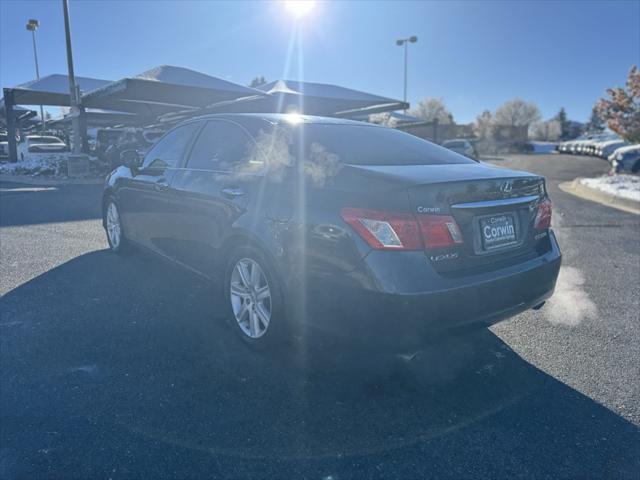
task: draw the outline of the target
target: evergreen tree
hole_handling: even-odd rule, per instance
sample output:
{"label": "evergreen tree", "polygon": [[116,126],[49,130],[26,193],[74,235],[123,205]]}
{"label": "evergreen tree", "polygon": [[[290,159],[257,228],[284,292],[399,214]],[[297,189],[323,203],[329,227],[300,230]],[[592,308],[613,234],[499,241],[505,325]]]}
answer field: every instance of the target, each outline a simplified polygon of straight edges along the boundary
{"label": "evergreen tree", "polygon": [[566,112],[563,106],[553,119],[557,120],[560,124],[561,130],[561,139],[567,139],[570,135],[571,125],[567,118]]}
{"label": "evergreen tree", "polygon": [[588,122],[585,127],[587,132],[592,133],[602,132],[604,129],[604,122],[598,113],[598,112],[595,106],[592,110],[591,116]]}
{"label": "evergreen tree", "polygon": [[254,88],[262,85],[267,83],[267,81],[264,76],[259,76],[252,79],[248,86]]}

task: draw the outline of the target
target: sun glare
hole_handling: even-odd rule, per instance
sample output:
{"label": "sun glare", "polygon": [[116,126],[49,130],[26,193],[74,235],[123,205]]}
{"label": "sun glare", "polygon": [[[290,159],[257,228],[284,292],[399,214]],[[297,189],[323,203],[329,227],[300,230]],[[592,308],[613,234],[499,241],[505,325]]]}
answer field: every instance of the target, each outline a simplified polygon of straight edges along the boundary
{"label": "sun glare", "polygon": [[298,113],[294,112],[290,113],[286,113],[286,119],[289,123],[293,124],[297,124],[302,122],[303,121],[303,117]]}
{"label": "sun glare", "polygon": [[298,19],[308,15],[313,9],[315,5],[315,1],[311,0],[288,0],[284,2],[287,10],[290,13]]}

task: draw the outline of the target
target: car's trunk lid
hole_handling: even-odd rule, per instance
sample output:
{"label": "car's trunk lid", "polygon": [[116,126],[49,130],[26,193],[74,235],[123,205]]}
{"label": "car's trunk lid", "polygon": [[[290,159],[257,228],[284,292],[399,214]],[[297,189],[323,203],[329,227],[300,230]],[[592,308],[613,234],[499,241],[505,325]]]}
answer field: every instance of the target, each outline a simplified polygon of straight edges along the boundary
{"label": "car's trunk lid", "polygon": [[542,177],[525,172],[509,170],[480,163],[476,164],[408,166],[353,166],[364,176],[376,177],[405,190],[410,210],[417,215],[451,215],[459,226],[464,240],[463,245],[424,251],[436,270],[444,273],[504,264],[522,257],[534,256],[541,246],[533,225],[539,202],[545,197],[544,181]]}

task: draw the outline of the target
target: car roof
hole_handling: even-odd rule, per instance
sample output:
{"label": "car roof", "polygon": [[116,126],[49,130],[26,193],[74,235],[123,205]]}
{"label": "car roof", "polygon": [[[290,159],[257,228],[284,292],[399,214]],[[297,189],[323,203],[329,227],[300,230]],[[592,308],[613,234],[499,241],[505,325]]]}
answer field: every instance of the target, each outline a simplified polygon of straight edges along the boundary
{"label": "car roof", "polygon": [[233,121],[241,123],[246,119],[259,119],[274,124],[284,124],[293,125],[302,123],[307,124],[332,124],[337,125],[341,124],[348,125],[357,125],[384,128],[382,126],[366,122],[352,120],[340,118],[309,115],[293,114],[263,113],[222,113],[220,114],[207,114],[186,120],[181,123],[185,123],[195,120],[218,119]]}
{"label": "car roof", "polygon": [[625,141],[621,139],[612,139],[614,140],[610,140],[603,142],[602,141],[602,146],[608,146],[618,144],[618,143],[621,144],[625,143]]}
{"label": "car roof", "polygon": [[615,152],[616,153],[626,153],[631,151],[640,150],[640,144],[632,144],[634,145],[630,145],[618,148]]}

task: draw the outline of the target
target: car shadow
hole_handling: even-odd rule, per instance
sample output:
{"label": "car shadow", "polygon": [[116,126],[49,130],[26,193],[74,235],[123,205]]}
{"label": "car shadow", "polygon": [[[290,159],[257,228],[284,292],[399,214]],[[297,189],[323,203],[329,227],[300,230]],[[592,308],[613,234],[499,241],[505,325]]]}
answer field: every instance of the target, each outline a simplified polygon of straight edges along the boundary
{"label": "car shadow", "polygon": [[112,477],[351,478],[417,478],[509,477],[638,478],[640,436],[635,425],[530,364],[489,331],[443,342],[407,363],[355,352],[320,352],[311,347],[261,353],[246,349],[223,322],[219,297],[211,286],[156,259],[135,253],[122,258],[104,250],[82,255],[16,288],[1,298],[0,449],[0,477]]}

